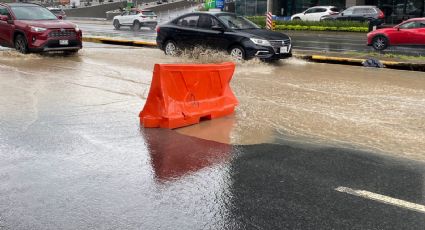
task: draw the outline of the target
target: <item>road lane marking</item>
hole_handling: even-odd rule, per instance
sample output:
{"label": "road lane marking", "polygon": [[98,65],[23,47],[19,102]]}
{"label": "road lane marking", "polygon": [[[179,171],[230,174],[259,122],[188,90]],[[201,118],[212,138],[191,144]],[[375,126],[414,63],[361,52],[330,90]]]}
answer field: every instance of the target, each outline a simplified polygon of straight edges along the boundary
{"label": "road lane marking", "polygon": [[349,194],[360,197],[376,201],[383,203],[392,205],[411,210],[418,212],[425,213],[425,206],[423,205],[418,204],[398,199],[383,195],[371,192],[364,190],[356,190],[346,187],[341,186],[334,189],[336,190],[336,191]]}

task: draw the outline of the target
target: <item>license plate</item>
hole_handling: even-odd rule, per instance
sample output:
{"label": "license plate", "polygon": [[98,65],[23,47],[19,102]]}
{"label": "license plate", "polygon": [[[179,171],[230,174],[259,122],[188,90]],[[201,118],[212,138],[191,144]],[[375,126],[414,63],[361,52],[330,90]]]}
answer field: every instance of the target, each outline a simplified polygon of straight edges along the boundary
{"label": "license plate", "polygon": [[69,41],[67,40],[59,40],[59,44],[62,45],[69,45]]}
{"label": "license plate", "polygon": [[289,52],[288,47],[289,46],[285,46],[280,48],[280,53],[288,53]]}

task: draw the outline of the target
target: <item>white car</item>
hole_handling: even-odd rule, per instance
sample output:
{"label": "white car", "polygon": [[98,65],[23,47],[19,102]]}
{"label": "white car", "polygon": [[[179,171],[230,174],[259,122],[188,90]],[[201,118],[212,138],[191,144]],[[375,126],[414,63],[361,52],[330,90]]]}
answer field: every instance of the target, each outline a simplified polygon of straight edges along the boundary
{"label": "white car", "polygon": [[291,15],[291,20],[313,21],[320,21],[321,17],[329,15],[338,14],[340,10],[337,7],[333,6],[317,6],[309,8],[308,9],[301,13],[296,14],[292,16]]}
{"label": "white car", "polygon": [[158,23],[157,15],[152,11],[150,10],[130,9],[132,10],[122,12],[122,14],[114,17],[113,20],[113,25],[115,29],[119,30],[121,26],[130,26],[130,28],[134,30],[138,30],[142,27],[148,27],[153,30],[155,29]]}

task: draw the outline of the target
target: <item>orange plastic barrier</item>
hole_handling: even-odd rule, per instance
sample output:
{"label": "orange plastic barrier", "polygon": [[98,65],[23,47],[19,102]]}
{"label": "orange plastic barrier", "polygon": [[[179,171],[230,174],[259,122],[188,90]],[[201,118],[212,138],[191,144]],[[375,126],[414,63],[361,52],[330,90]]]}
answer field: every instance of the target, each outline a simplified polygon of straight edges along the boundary
{"label": "orange plastic barrier", "polygon": [[229,85],[234,72],[235,66],[233,62],[218,64],[156,64],[154,68],[154,73],[148,97],[145,106],[139,115],[141,124],[145,127],[152,128],[157,127],[174,129],[198,123],[203,119],[211,119],[228,115],[233,113],[234,109],[238,102]]}

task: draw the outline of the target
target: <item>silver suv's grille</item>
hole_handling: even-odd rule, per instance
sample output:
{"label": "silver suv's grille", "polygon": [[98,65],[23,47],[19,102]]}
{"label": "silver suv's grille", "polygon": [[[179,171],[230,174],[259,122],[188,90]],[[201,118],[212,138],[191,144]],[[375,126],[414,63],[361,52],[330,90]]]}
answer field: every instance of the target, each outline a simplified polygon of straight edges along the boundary
{"label": "silver suv's grille", "polygon": [[53,31],[49,33],[49,37],[59,38],[60,37],[67,37],[72,38],[76,37],[76,34],[75,30],[56,30],[54,31]]}
{"label": "silver suv's grille", "polygon": [[291,44],[291,43],[290,39],[286,39],[288,40],[269,40],[270,43],[276,53],[279,51],[280,47],[286,46],[290,46]]}

